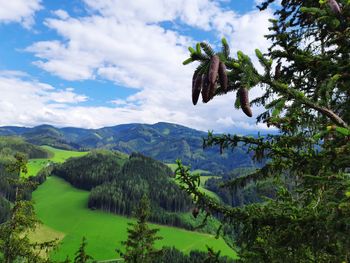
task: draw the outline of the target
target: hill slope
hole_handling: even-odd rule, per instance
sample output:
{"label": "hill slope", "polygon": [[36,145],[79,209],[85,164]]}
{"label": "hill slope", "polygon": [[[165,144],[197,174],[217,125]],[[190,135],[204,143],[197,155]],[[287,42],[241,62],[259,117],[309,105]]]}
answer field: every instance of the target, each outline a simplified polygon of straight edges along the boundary
{"label": "hill slope", "polygon": [[[67,255],[72,258],[80,243],[83,236],[87,237],[88,243],[87,250],[95,259],[104,260],[116,258],[115,248],[121,248],[121,241],[126,240],[127,236],[126,230],[129,222],[133,222],[133,219],[110,214],[99,211],[93,211],[87,208],[88,197],[89,193],[87,191],[75,189],[68,183],[58,177],[52,176],[32,194],[35,202],[36,213],[45,225],[64,234],[64,238],[58,249],[53,255],[53,259],[60,260],[64,260]],[[172,227],[156,225],[151,225],[152,228],[156,227],[161,229],[159,235],[165,239],[157,242],[157,247],[166,246],[174,246],[187,254],[191,250],[195,249],[206,251],[206,245],[208,245],[216,250],[221,250],[221,255],[227,255],[234,258],[236,257],[235,252],[227,246],[223,239],[215,239],[214,236],[202,233],[192,232]]]}
{"label": "hill slope", "polygon": [[132,153],[128,159],[119,153],[99,150],[90,153],[85,156],[77,158],[72,158],[60,165],[56,165],[51,174],[64,178],[75,187],[91,191],[89,198],[88,206],[93,209],[99,209],[124,215],[130,216],[138,205],[140,200],[145,193],[150,199],[152,210],[150,220],[159,223],[190,228],[191,226],[185,224],[177,213],[180,212],[186,212],[191,208],[192,204],[190,197],[185,194],[172,179],[173,174],[170,168],[162,163],[151,158],[137,153]]}
{"label": "hill slope", "polygon": [[241,148],[237,148],[232,152],[226,152],[222,155],[219,155],[219,148],[202,149],[202,138],[206,137],[206,133],[179,125],[167,123],[158,123],[153,125],[143,124],[126,124],[96,129],[66,128],[57,128],[47,125],[43,125],[32,128],[6,127],[0,127],[0,134],[5,135],[19,135],[25,138],[29,142],[40,145],[49,145],[66,149],[81,149],[102,148],[120,151],[129,154],[133,152],[139,152],[145,155],[164,162],[170,163],[174,163],[176,159],[181,159],[185,165],[191,165],[193,170],[199,168],[215,173],[220,174],[230,171],[235,168],[245,166],[254,166],[251,157]]}

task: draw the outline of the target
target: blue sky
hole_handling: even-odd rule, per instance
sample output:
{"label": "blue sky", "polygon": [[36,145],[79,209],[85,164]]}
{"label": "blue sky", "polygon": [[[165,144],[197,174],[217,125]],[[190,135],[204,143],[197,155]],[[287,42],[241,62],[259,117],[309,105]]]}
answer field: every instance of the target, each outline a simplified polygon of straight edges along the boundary
{"label": "blue sky", "polygon": [[[233,107],[234,94],[216,98],[208,104],[193,106],[191,102],[191,76],[195,65],[182,66],[181,62],[188,57],[187,47],[204,40],[217,47],[222,36],[227,38],[234,52],[241,50],[248,54],[253,54],[255,48],[266,49],[269,44],[262,36],[267,33],[268,20],[272,15],[272,10],[257,12],[255,0],[137,0],[133,1],[119,0],[63,0],[59,1],[31,0],[0,0],[0,96],[1,126],[10,125],[31,126],[46,123],[61,127],[70,126],[94,128],[132,122],[153,123],[164,121],[177,123],[203,130],[228,131],[250,131],[266,128],[261,125],[255,126],[255,118],[262,109],[254,109],[254,118],[248,119]],[[251,94],[252,98],[262,93],[257,87]]]}

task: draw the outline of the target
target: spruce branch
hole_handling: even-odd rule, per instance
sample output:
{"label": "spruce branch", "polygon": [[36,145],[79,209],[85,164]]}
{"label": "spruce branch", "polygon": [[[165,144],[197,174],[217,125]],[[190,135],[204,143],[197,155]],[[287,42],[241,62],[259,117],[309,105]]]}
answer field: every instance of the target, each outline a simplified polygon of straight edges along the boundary
{"label": "spruce branch", "polygon": [[301,92],[289,87],[285,84],[281,83],[277,81],[266,81],[265,84],[267,84],[275,90],[294,99],[303,104],[325,115],[330,118],[333,122],[339,126],[346,128],[349,128],[348,124],[340,117],[335,113],[331,110],[325,107],[318,105],[318,104],[311,101]]}

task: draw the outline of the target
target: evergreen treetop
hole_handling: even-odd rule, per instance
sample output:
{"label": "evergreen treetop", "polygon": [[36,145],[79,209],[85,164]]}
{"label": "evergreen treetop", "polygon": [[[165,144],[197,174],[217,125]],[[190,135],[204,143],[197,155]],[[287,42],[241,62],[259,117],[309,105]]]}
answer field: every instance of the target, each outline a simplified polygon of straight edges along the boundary
{"label": "evergreen treetop", "polygon": [[[205,43],[200,43],[196,49],[190,48],[190,58],[184,64],[198,60],[199,64],[194,74],[192,91],[195,98],[201,92],[204,104],[217,96],[236,92],[236,107],[240,107],[250,117],[251,105],[263,106],[266,110],[257,117],[257,121],[278,129],[278,134],[255,138],[246,136],[228,135],[217,136],[210,133],[204,141],[204,147],[219,145],[222,150],[245,144],[256,160],[268,160],[265,166],[257,171],[230,181],[225,186],[235,191],[253,181],[263,180],[268,177],[273,178],[278,191],[275,199],[266,198],[264,202],[234,208],[217,203],[198,190],[198,178],[191,176],[188,169],[178,162],[177,175],[185,190],[194,196],[197,203],[203,210],[221,214],[222,222],[235,226],[236,238],[240,251],[241,260],[247,262],[348,262],[350,258],[350,243],[348,237],[350,233],[350,181],[348,171],[350,164],[350,7],[349,1],[283,0],[275,13],[275,18],[271,20],[270,34],[266,36],[272,43],[268,51],[264,54],[259,50],[255,51],[258,60],[265,71],[260,74],[249,56],[240,51],[234,56],[230,54],[226,39],[222,41],[223,46],[222,51],[216,52]],[[226,67],[227,84],[223,75],[212,73],[216,62],[215,55]],[[249,102],[248,94],[250,89],[259,85],[264,87],[263,95]],[[270,0],[262,3],[259,8],[263,11],[275,1]]]}
{"label": "evergreen treetop", "polygon": [[162,238],[156,235],[159,229],[152,229],[148,227],[147,220],[150,214],[150,204],[148,198],[144,195],[140,201],[140,203],[135,213],[137,219],[137,223],[129,223],[130,228],[127,229],[128,235],[128,239],[121,244],[125,246],[125,252],[118,250],[116,251],[124,258],[125,262],[132,263],[137,263],[141,262],[148,263],[152,263],[154,259],[158,257],[162,252],[161,250],[157,250],[154,246],[156,241],[162,239]]}

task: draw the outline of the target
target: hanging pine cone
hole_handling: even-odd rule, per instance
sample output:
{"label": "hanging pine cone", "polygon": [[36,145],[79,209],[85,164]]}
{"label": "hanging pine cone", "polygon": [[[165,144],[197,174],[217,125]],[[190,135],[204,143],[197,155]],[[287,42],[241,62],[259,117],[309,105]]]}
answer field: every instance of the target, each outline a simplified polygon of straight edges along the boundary
{"label": "hanging pine cone", "polygon": [[196,105],[198,101],[201,90],[202,81],[202,77],[201,75],[197,75],[195,80],[192,86],[192,99],[193,105]]}
{"label": "hanging pine cone", "polygon": [[244,113],[249,117],[252,117],[252,112],[250,106],[248,94],[248,89],[244,87],[242,87],[238,90],[238,94],[240,99],[241,108]]}
{"label": "hanging pine cone", "polygon": [[341,13],[341,9],[337,1],[335,0],[328,0],[328,4],[331,9],[334,13],[339,14]]}
{"label": "hanging pine cone", "polygon": [[195,82],[198,75],[198,72],[194,72],[192,79],[192,91],[194,88]]}
{"label": "hanging pine cone", "polygon": [[216,55],[214,55],[211,59],[210,63],[209,74],[209,83],[212,84],[216,83],[217,78],[218,74],[219,65],[220,61],[219,57]]}
{"label": "hanging pine cone", "polygon": [[219,68],[218,72],[219,76],[220,85],[222,89],[222,90],[226,92],[227,90],[228,83],[228,79],[226,71],[226,67],[224,63],[222,62],[219,63]]}
{"label": "hanging pine cone", "polygon": [[203,73],[201,82],[202,86],[201,84],[202,90],[201,88],[202,99],[204,103],[206,103],[210,100],[209,93],[209,87],[210,89],[209,84],[208,75]]}
{"label": "hanging pine cone", "polygon": [[217,88],[217,84],[216,82],[213,84],[210,83],[209,86],[209,100],[211,100],[214,96]]}

